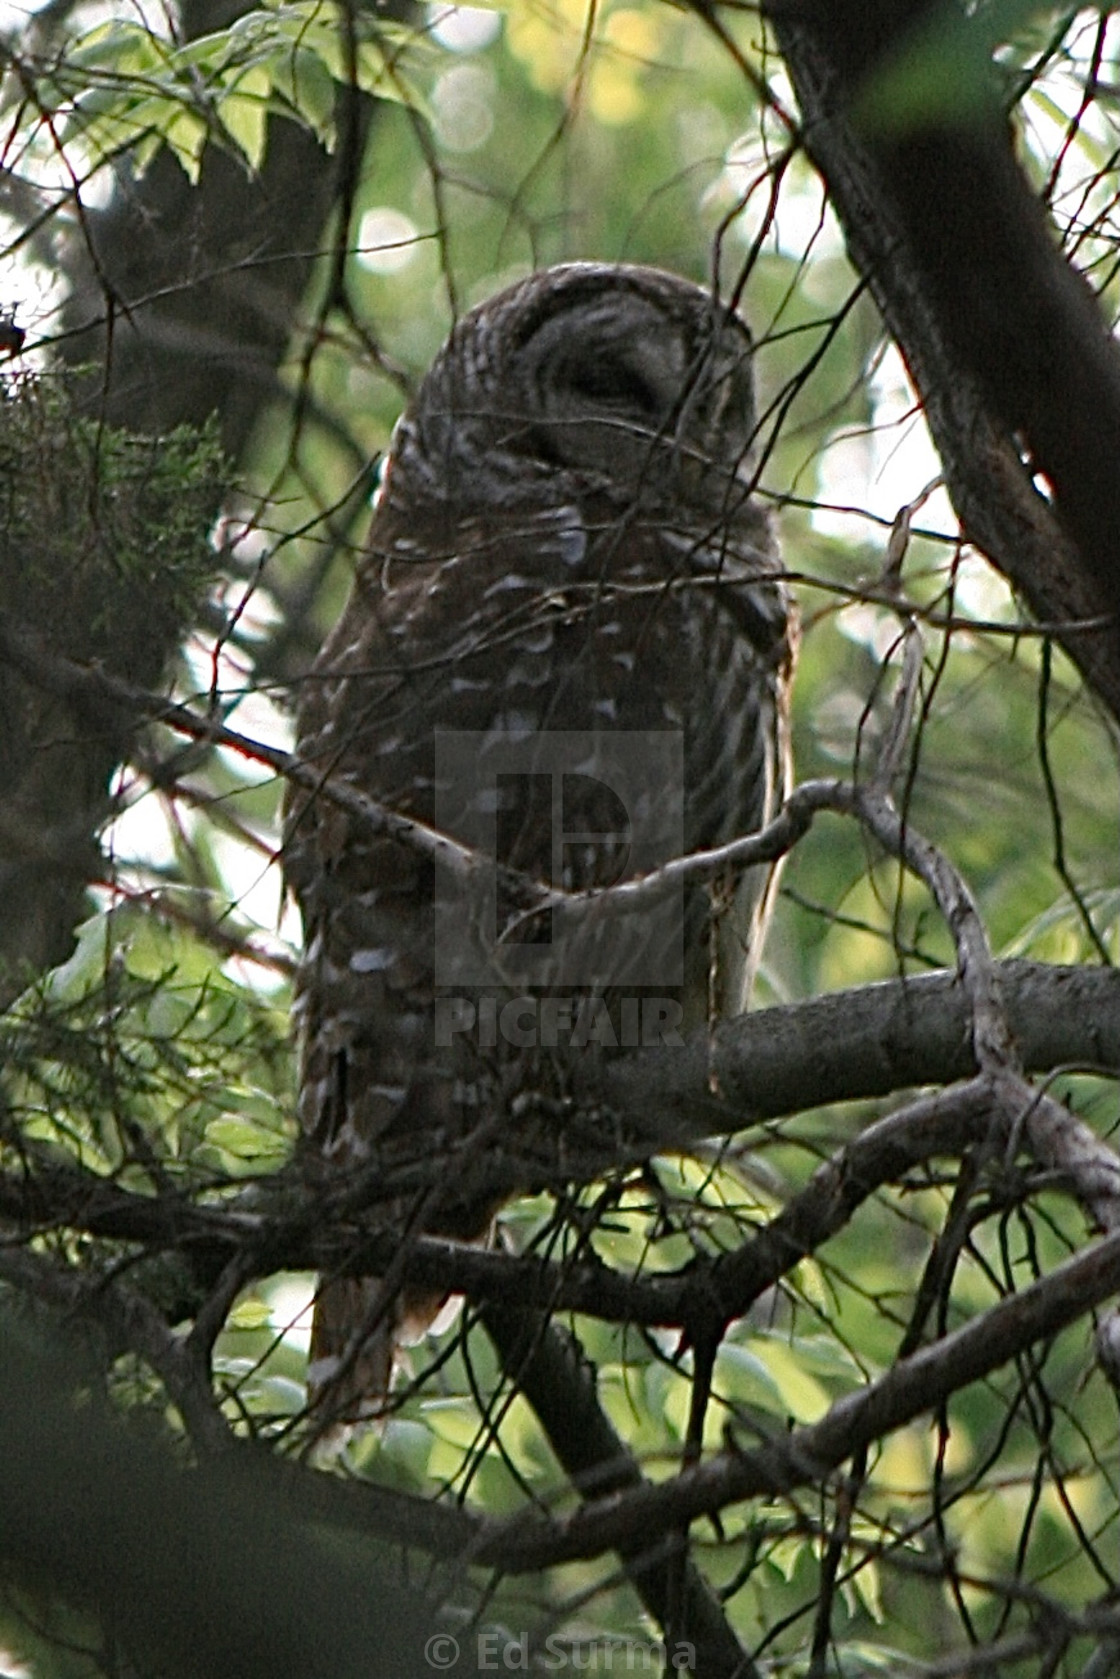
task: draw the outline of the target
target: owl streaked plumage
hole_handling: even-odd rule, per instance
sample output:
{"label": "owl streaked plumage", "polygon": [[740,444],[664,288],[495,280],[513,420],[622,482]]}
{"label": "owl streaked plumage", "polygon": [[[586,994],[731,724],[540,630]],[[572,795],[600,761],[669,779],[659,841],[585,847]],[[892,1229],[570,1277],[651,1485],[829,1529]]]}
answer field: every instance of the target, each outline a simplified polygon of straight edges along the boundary
{"label": "owl streaked plumage", "polygon": [[[573,890],[606,885],[650,864],[639,843],[680,794],[679,833],[660,849],[709,847],[760,827],[774,811],[787,779],[786,704],[793,654],[792,616],[769,520],[752,493],[753,389],[751,340],[743,323],[694,283],[648,268],[574,263],[533,274],[461,318],[397,427],[352,595],[301,691],[298,753],[326,777],[341,778],[386,805],[477,843],[482,832],[508,867]],[[610,1053],[610,1029],[572,1034],[570,1023],[594,996],[617,1025],[625,998],[672,995],[690,1021],[705,1019],[714,968],[720,1011],[744,1007],[768,895],[764,870],[744,875],[710,938],[708,892],[691,888],[682,913],[684,955],[669,984],[673,924],[653,917],[625,939],[607,921],[567,963],[548,917],[510,923],[500,891],[483,912],[508,936],[495,943],[470,906],[439,920],[434,865],[402,841],[373,835],[327,801],[295,790],[287,812],[285,864],[306,928],[295,998],[302,1060],[299,1114],[307,1159],[385,1190],[378,1214],[404,1243],[417,1230],[481,1238],[494,1208],[469,1190],[470,1150],[497,1150],[529,1097],[564,1098],[574,1059]],[[310,1375],[324,1415],[350,1417],[378,1407],[390,1384],[394,1342],[423,1326],[439,1303],[402,1293],[392,1278],[324,1281],[317,1302]],[[566,1031],[508,1031],[495,1024],[529,974],[531,996],[551,996]],[[630,809],[619,809],[620,762],[631,776]],[[473,935],[490,970],[478,972]]]}

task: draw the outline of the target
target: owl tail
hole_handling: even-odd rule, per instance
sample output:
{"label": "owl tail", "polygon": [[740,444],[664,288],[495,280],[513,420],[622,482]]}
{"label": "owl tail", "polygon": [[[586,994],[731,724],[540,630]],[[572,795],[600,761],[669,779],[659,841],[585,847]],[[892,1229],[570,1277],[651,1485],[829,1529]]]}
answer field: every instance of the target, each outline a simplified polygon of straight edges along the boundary
{"label": "owl tail", "polygon": [[395,1364],[402,1348],[449,1327],[462,1305],[461,1297],[405,1289],[400,1296],[386,1300],[380,1278],[338,1278],[320,1282],[313,1314],[308,1379],[309,1409],[318,1428],[325,1433],[347,1431],[357,1423],[375,1423],[386,1416]]}
{"label": "owl tail", "polygon": [[398,1309],[395,1300],[386,1300],[379,1278],[339,1278],[321,1282],[316,1298],[312,1323],[308,1384],[309,1407],[317,1424],[326,1431],[376,1419],[384,1414],[392,1380],[398,1336]]}

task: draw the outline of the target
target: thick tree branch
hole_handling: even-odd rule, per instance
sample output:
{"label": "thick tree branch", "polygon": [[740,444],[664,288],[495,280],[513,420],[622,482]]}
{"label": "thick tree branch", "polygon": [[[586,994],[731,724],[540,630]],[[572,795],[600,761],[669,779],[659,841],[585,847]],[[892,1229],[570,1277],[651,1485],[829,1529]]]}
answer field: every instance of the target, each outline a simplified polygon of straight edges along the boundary
{"label": "thick tree branch", "polygon": [[[672,1142],[680,1119],[684,1137],[696,1137],[698,1111],[703,1135],[742,1127],[744,1122],[851,1097],[881,1094],[908,1085],[967,1076],[975,1067],[963,1018],[964,990],[946,975],[909,978],[902,987],[862,988],[856,1005],[850,992],[767,1014],[771,1036],[750,1043],[749,1059],[737,1043],[742,1033],[754,1040],[756,1016],[737,1017],[686,1048],[645,1049],[641,1057],[622,1057],[594,1074],[615,1112],[653,1142]],[[1048,1070],[1064,1062],[1120,1067],[1120,1015],[1100,1006],[1115,993],[1120,976],[1103,970],[1058,969],[1024,963],[992,964],[982,926],[964,882],[935,848],[906,825],[876,781],[866,788],[832,779],[801,784],[766,830],[709,852],[696,852],[594,896],[600,905],[607,898],[622,913],[639,913],[668,888],[726,867],[774,861],[789,850],[820,810],[853,814],[925,880],[951,928],[972,999],[971,1032],[979,1019],[987,1052],[1007,1053],[1001,1037],[1009,1026],[1027,1070]],[[112,728],[119,713],[156,722],[196,740],[225,746],[339,807],[370,833],[386,833],[440,862],[465,883],[479,866],[496,868],[453,838],[395,812],[335,778],[326,778],[291,753],[232,730],[215,717],[53,653],[23,626],[0,617],[0,654],[29,681],[84,713],[91,730]],[[562,898],[570,908],[580,895],[558,894],[505,870],[502,883],[536,910]]]}
{"label": "thick tree branch", "polygon": [[[738,1017],[690,1038],[682,1049],[655,1047],[606,1065],[601,1084],[610,1107],[654,1146],[725,1132],[829,1103],[883,1096],[907,1088],[968,1078],[975,1070],[969,1006],[958,975],[942,972],[880,983]],[[996,964],[1003,1006],[1027,1072],[1044,1072],[1070,1065],[1120,1070],[1120,969],[1063,968],[1016,961]],[[721,1095],[718,1101],[705,1086],[710,1073]]]}
{"label": "thick tree branch", "polygon": [[[422,1673],[420,1650],[435,1618],[417,1590],[395,1576],[387,1550],[371,1544],[326,1545],[311,1502],[301,1505],[292,1475],[260,1453],[223,1454],[202,1471],[186,1475],[167,1450],[88,1396],[88,1369],[60,1348],[57,1327],[49,1350],[14,1312],[4,1313],[4,1402],[0,1409],[0,1495],[5,1513],[0,1540],[0,1574],[100,1616],[117,1652],[129,1651],[129,1666],[179,1679],[270,1679],[285,1672],[321,1679]],[[87,1402],[73,1403],[74,1391],[84,1389]],[[338,1504],[351,1502],[340,1487]]]}
{"label": "thick tree branch", "polygon": [[[713,1049],[703,1032],[681,1050],[644,1051],[607,1068],[607,1092],[621,1119],[618,1134],[592,1143],[581,1132],[578,1152],[563,1135],[553,1135],[551,1159],[539,1138],[531,1156],[514,1148],[487,1162],[479,1193],[511,1194],[531,1183],[570,1183],[584,1171],[589,1178],[657,1151],[818,1105],[967,1077],[974,1072],[969,1013],[958,981],[948,975],[928,975],[906,983],[892,982],[746,1016],[719,1028]],[[592,1262],[563,1266],[474,1249],[438,1238],[416,1239],[404,1263],[410,1281],[528,1307],[581,1309],[616,1321],[677,1324],[736,1314],[841,1226],[870,1191],[933,1158],[962,1152],[993,1112],[993,1086],[982,1079],[917,1103],[868,1127],[824,1166],[769,1227],[725,1260],[670,1277],[624,1277]],[[386,1195],[421,1191],[446,1164],[423,1161],[407,1179],[347,1181],[345,1212],[284,1174],[254,1186],[228,1208],[137,1194],[93,1173],[45,1162],[0,1178],[0,1214],[21,1229],[68,1228],[185,1257],[186,1276],[161,1275],[161,1285],[183,1296],[168,1309],[190,1315],[236,1253],[256,1276],[284,1267],[354,1274],[382,1271],[394,1243],[377,1225],[376,1208]],[[997,966],[1004,1003],[1028,1070],[1049,1071],[1070,1064],[1120,1069],[1120,972],[1010,963]],[[1005,1106],[1006,1125],[1031,1127],[1023,1138],[1042,1165],[1062,1171],[1092,1218],[1099,1219],[1116,1182],[1111,1152],[1075,1117],[1016,1082]],[[724,1097],[713,1099],[708,1079],[714,1064]],[[655,1092],[659,1119],[649,1123]]]}
{"label": "thick tree branch", "polygon": [[[1099,695],[1120,717],[1120,356],[1089,287],[1061,254],[1047,218],[1013,154],[1010,130],[990,87],[986,105],[958,125],[933,117],[891,126],[873,121],[859,105],[916,25],[934,14],[927,0],[772,0],[765,8],[798,95],[806,149],[821,172],[856,266],[867,278],[919,391],[964,531],[1026,598],[1039,620],[1063,624],[1059,639]],[[1016,432],[1054,492],[1053,510],[1034,489],[1014,442]]]}

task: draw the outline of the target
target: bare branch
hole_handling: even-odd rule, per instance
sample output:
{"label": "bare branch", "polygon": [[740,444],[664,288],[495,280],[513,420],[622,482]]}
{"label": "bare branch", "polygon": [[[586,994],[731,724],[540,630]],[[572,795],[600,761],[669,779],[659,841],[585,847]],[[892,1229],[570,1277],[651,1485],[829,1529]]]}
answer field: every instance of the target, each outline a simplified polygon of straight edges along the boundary
{"label": "bare branch", "polygon": [[[738,1017],[690,1038],[683,1048],[653,1047],[611,1062],[602,1069],[599,1096],[650,1151],[704,1135],[736,1132],[745,1126],[830,1103],[888,1095],[907,1088],[968,1078],[978,1069],[970,1040],[971,1005],[959,975],[941,972],[888,981]],[[1000,993],[1027,1072],[1046,1072],[1069,1065],[1120,1071],[1120,970],[1062,967],[1015,961],[996,964]],[[719,1101],[704,1086],[713,1068],[718,1081]]]}
{"label": "bare branch", "polygon": [[325,778],[293,754],[251,738],[181,703],[120,680],[101,668],[86,668],[49,651],[27,626],[15,627],[0,618],[0,655],[27,679],[96,715],[99,710],[113,717],[123,710],[136,719],[163,724],[188,738],[231,749],[246,760],[265,765],[290,782],[334,804],[361,823],[368,832],[391,835],[439,862],[456,878],[467,878],[478,870],[480,859],[468,848],[423,823],[402,816],[362,794],[341,779]]}
{"label": "bare branch", "polygon": [[[578,1146],[557,1122],[519,1153],[515,1138],[481,1166],[480,1191],[500,1197],[534,1184],[569,1184],[698,1140],[828,1103],[886,1095],[915,1085],[969,1078],[977,1070],[970,1044],[968,1003],[958,978],[937,974],[862,988],[738,1018],[677,1048],[647,1049],[606,1064],[589,1100],[613,1113],[617,1126],[578,1129]],[[103,1176],[44,1158],[0,1177],[0,1215],[18,1230],[76,1229],[99,1237],[182,1251],[192,1314],[235,1254],[250,1255],[257,1275],[283,1267],[359,1272],[386,1262],[360,1216],[403,1187],[421,1192],[447,1164],[424,1158],[407,1177],[347,1181],[347,1206],[332,1218],[327,1205],[289,1172],[253,1184],[226,1205],[194,1203],[190,1196],[142,1196]],[[676,1280],[616,1278],[601,1268],[534,1271],[536,1264],[427,1237],[411,1248],[407,1273],[413,1281],[463,1288],[477,1298],[500,1297],[529,1307],[559,1303],[612,1318],[679,1322],[684,1311]],[[1120,971],[998,964],[1001,991],[1028,1071],[1050,1071],[1068,1064],[1120,1070]],[[861,1183],[891,1181],[921,1159],[959,1152],[976,1133],[990,1087],[974,1084],[902,1110],[866,1129],[828,1168],[850,1197]],[[1082,1122],[1016,1083],[1008,1120],[1032,1115],[1028,1144],[1041,1163],[1064,1171],[1094,1217],[1112,1182],[1111,1156]],[[817,1246],[836,1211],[835,1191],[822,1181],[803,1204],[819,1203],[820,1225],[804,1239]],[[798,1228],[800,1197],[783,1214],[776,1233]],[[738,1262],[749,1280],[762,1249],[753,1248]],[[735,1299],[746,1298],[756,1282],[740,1279],[731,1288]],[[714,1065],[722,1096],[713,1098],[707,1081]]]}
{"label": "bare branch", "polygon": [[[1089,1221],[1110,1234],[1120,1230],[1120,1157],[1090,1127],[1044,1091],[1036,1091],[1013,1074],[1004,1074],[993,1080],[997,1100],[1009,1129],[1008,1153],[1013,1153],[1023,1134],[1034,1158],[1065,1178]],[[1098,1360],[1113,1389],[1120,1393],[1120,1314],[1114,1306],[1098,1322],[1096,1339]]]}
{"label": "bare branch", "polygon": [[[834,778],[806,781],[793,790],[772,822],[757,833],[714,848],[671,859],[655,869],[604,890],[575,893],[540,885],[429,825],[401,814],[361,794],[343,778],[324,776],[293,753],[256,741],[182,704],[124,682],[100,669],[88,669],[46,650],[39,639],[0,618],[0,653],[30,680],[86,708],[123,709],[196,739],[228,747],[251,761],[263,763],[295,785],[336,805],[373,834],[387,835],[438,862],[465,887],[484,873],[488,881],[497,873],[503,886],[531,915],[563,904],[569,913],[585,908],[596,913],[637,914],[684,882],[710,878],[724,870],[774,862],[788,853],[822,810],[856,816],[882,844],[925,882],[947,923],[957,949],[961,975],[973,1005],[973,1030],[978,1060],[983,1069],[1014,1065],[1016,1055],[1003,1013],[993,961],[979,912],[965,881],[941,853],[903,821],[877,776],[868,787]],[[896,734],[911,711],[916,656],[908,652],[901,684]]]}
{"label": "bare branch", "polygon": [[906,864],[927,886],[947,924],[957,950],[960,976],[972,1008],[973,1045],[979,1067],[988,1072],[1019,1064],[1000,995],[997,971],[979,909],[964,879],[940,851],[906,824],[888,795],[873,787],[853,789],[849,807],[888,851]]}
{"label": "bare branch", "polygon": [[[873,790],[887,794],[902,765],[903,756],[909,745],[915,707],[919,692],[924,648],[920,629],[916,619],[910,618],[904,626],[904,659],[887,730],[879,749],[871,785]],[[893,548],[898,527],[897,522],[890,541]],[[895,564],[889,549],[887,565]]]}
{"label": "bare branch", "polygon": [[[394,1259],[409,1282],[432,1290],[451,1290],[511,1307],[580,1311],[610,1321],[690,1328],[726,1324],[838,1232],[872,1193],[932,1159],[960,1155],[994,1118],[1008,1148],[1024,1108],[1001,1106],[993,1080],[981,1077],[915,1102],[867,1127],[820,1167],[783,1210],[731,1253],[661,1275],[619,1274],[592,1256],[561,1263],[474,1247],[441,1237],[415,1237],[404,1248],[372,1218],[330,1219],[317,1196],[287,1181],[256,1186],[228,1209],[141,1196],[73,1167],[13,1181],[0,1177],[0,1213],[28,1218],[37,1191],[53,1225],[182,1252],[189,1270],[183,1288],[206,1295],[234,1259],[244,1280],[280,1269],[319,1269],[334,1275],[381,1274]],[[1087,1163],[1069,1185],[1084,1203],[1096,1185],[1117,1177],[1113,1155],[1079,1122],[1065,1116]],[[1062,1166],[1073,1154],[1068,1147],[1060,1160],[1055,1149],[1042,1163]],[[199,1299],[190,1299],[181,1310],[199,1311]]]}
{"label": "bare branch", "polygon": [[529,1513],[497,1526],[490,1540],[479,1546],[478,1559],[523,1572],[594,1555],[632,1543],[638,1535],[665,1531],[754,1496],[779,1496],[823,1481],[854,1452],[942,1404],[959,1389],[991,1373],[1035,1341],[1051,1337],[1120,1290],[1120,1233],[1114,1233],[1056,1268],[1053,1272],[895,1365],[882,1379],[838,1401],[818,1423],[776,1437],[758,1449],[726,1450],[662,1483],[593,1500],[564,1519],[544,1519]]}

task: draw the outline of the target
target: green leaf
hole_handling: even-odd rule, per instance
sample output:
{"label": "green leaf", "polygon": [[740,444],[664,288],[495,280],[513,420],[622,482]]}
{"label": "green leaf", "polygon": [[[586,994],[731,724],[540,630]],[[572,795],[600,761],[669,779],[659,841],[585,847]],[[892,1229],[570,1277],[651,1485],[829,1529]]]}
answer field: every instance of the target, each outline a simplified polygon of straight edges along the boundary
{"label": "green leaf", "polygon": [[272,93],[298,116],[325,145],[334,144],[335,83],[319,56],[297,42],[274,60],[272,75]]}
{"label": "green leaf", "polygon": [[992,71],[995,47],[1010,40],[1036,17],[1055,11],[1040,0],[993,0],[966,12],[956,0],[942,0],[942,4],[931,8],[875,69],[854,105],[856,124],[875,133],[901,134],[940,123],[967,124],[990,118],[999,86]]}
{"label": "green leaf", "polygon": [[287,1139],[267,1132],[252,1124],[232,1117],[215,1119],[206,1128],[206,1140],[223,1153],[232,1156],[239,1162],[250,1162],[259,1168],[267,1163],[280,1164],[290,1152],[290,1145]]}
{"label": "green leaf", "polygon": [[259,169],[264,157],[267,133],[267,123],[271,85],[270,75],[262,65],[249,66],[238,78],[230,91],[219,102],[217,110],[218,117],[228,136],[244,155],[252,169]]}
{"label": "green leaf", "polygon": [[161,133],[164,143],[176,156],[192,185],[196,185],[200,176],[202,156],[209,133],[209,126],[206,120],[193,110],[180,106],[164,121],[154,120],[152,126]]}
{"label": "green leaf", "polygon": [[361,14],[346,22],[340,7],[315,0],[248,12],[231,27],[179,45],[137,24],[110,22],[82,35],[41,85],[39,102],[29,106],[23,125],[33,133],[42,124],[44,111],[55,112],[64,143],[79,137],[94,165],[125,148],[134,148],[134,166],[144,167],[162,144],[173,151],[192,182],[197,182],[207,138],[225,143],[257,170],[265,158],[270,110],[281,110],[305,124],[324,144],[333,144],[335,85],[350,82],[378,98],[424,108],[412,69],[437,50],[421,31]]}

